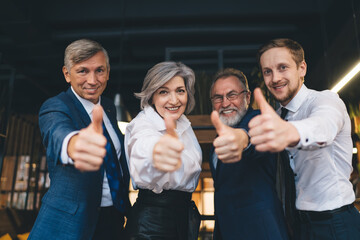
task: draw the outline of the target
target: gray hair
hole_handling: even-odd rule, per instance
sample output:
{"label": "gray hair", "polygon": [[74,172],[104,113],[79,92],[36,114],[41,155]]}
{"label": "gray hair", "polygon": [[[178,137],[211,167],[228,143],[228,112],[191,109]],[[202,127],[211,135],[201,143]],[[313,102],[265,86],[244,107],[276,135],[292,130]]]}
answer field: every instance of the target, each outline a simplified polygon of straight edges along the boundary
{"label": "gray hair", "polygon": [[68,71],[70,72],[71,68],[76,64],[84,61],[92,57],[99,52],[103,52],[105,56],[106,60],[107,69],[109,72],[110,68],[109,59],[107,51],[97,42],[92,40],[86,39],[81,39],[75,41],[68,45],[66,49],[65,48],[64,64]]}
{"label": "gray hair", "polygon": [[195,100],[194,96],[195,90],[194,86],[195,84],[195,75],[192,69],[180,62],[172,62],[168,61],[159,63],[152,67],[147,73],[144,80],[142,88],[140,93],[135,93],[134,95],[141,100],[140,105],[141,109],[147,106],[151,106],[153,94],[162,86],[172,79],[173,77],[178,76],[183,77],[188,97],[187,105],[185,111],[186,114],[190,113],[193,109],[195,105]]}
{"label": "gray hair", "polygon": [[214,77],[213,80],[212,84],[210,88],[210,95],[212,98],[212,92],[216,81],[221,78],[224,78],[232,76],[236,77],[244,88],[245,88],[245,90],[249,91],[249,88],[247,79],[245,75],[242,71],[232,68],[224,68],[226,69],[222,69],[217,72]]}

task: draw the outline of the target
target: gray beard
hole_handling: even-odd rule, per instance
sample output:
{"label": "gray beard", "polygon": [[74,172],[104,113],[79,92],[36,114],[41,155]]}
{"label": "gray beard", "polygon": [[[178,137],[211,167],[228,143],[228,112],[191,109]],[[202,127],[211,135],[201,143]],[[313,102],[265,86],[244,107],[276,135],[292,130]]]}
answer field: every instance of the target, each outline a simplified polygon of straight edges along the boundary
{"label": "gray beard", "polygon": [[[220,115],[220,119],[224,124],[228,126],[233,127],[239,123],[246,113],[247,109],[247,108],[240,109],[230,108],[236,110],[236,115],[232,117],[226,117],[221,114]],[[220,113],[225,110],[228,110],[226,109],[220,109],[219,111]]]}

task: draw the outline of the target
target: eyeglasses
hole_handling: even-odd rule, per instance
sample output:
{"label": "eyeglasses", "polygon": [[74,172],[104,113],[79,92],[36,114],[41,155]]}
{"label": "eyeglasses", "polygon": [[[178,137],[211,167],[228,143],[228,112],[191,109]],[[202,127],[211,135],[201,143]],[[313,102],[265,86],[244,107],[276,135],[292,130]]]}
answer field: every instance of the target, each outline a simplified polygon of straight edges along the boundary
{"label": "eyeglasses", "polygon": [[[229,101],[233,101],[237,99],[242,93],[245,93],[249,91],[246,90],[244,90],[239,93],[235,92],[231,92],[225,95],[225,96]],[[211,99],[213,103],[222,103],[224,98],[224,96],[222,95],[216,95],[211,98]]]}

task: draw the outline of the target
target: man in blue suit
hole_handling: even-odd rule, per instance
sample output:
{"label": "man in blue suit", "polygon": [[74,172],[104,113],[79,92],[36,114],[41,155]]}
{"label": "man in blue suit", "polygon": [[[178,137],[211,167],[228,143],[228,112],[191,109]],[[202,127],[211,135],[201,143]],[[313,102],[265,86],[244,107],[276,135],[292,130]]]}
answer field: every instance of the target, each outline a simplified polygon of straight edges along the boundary
{"label": "man in blue suit", "polygon": [[210,94],[214,110],[211,116],[212,121],[218,134],[214,142],[214,151],[210,155],[210,166],[214,180],[215,194],[215,220],[214,239],[255,240],[266,240],[270,239],[279,240],[288,239],[285,221],[281,204],[277,196],[275,184],[276,180],[276,158],[274,154],[257,152],[249,143],[248,130],[248,121],[260,113],[249,107],[251,94],[245,75],[240,71],[230,68],[219,71],[216,75],[210,90]]}
{"label": "man in blue suit", "polygon": [[97,42],[85,39],[81,39],[70,44],[65,51],[63,73],[66,80],[71,86],[68,90],[48,100],[42,105],[39,115],[39,123],[44,145],[46,149],[47,161],[51,182],[50,188],[42,199],[42,205],[36,221],[28,239],[125,239],[125,233],[123,229],[124,221],[124,216],[130,207],[128,196],[129,176],[124,152],[123,137],[117,126],[115,107],[110,99],[101,96],[106,87],[110,71],[109,58],[105,49]]}

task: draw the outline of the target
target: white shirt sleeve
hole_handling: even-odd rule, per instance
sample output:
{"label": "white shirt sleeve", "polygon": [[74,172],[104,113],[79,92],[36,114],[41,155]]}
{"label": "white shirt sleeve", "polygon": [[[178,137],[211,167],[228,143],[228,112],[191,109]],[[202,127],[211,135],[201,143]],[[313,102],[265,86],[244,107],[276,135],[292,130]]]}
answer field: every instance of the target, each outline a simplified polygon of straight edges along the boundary
{"label": "white shirt sleeve", "polygon": [[251,145],[250,138],[251,138],[248,132],[245,128],[239,128],[243,130],[244,130],[248,137],[249,141],[249,142],[246,148],[243,149],[243,151],[245,151],[249,149]]}
{"label": "white shirt sleeve", "polygon": [[[312,150],[327,146],[332,143],[339,132],[343,127],[345,123],[343,117],[347,115],[345,106],[339,98],[327,97],[326,92],[320,93],[326,97],[318,98],[314,98],[308,106],[304,109],[294,114],[306,115],[305,119],[292,121],[290,116],[289,122],[295,126],[300,136],[300,141],[294,148],[306,150]],[[298,119],[299,119],[299,116],[293,116]]]}
{"label": "white shirt sleeve", "polygon": [[74,131],[70,133],[64,138],[62,145],[61,152],[61,160],[63,164],[74,164],[74,161],[68,156],[67,151],[68,144],[71,137],[79,133],[79,131]]}

